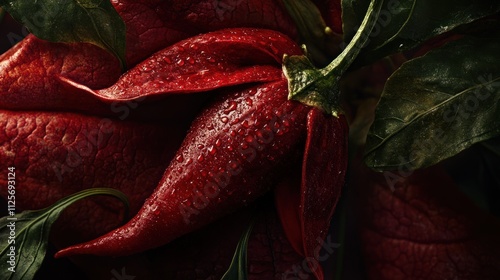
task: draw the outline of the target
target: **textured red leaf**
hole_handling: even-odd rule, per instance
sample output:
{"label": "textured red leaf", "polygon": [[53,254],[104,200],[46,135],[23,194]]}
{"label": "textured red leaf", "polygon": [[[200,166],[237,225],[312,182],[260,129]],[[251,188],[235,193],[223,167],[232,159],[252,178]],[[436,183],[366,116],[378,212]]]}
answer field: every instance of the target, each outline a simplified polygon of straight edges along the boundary
{"label": "textured red leaf", "polygon": [[[10,166],[16,166],[16,206],[19,210],[44,208],[68,195],[83,189],[94,187],[110,187],[120,189],[130,198],[132,212],[136,212],[154,188],[183,136],[183,130],[172,125],[168,128],[121,121],[114,121],[68,113],[48,113],[21,111],[0,111],[0,168],[5,170]],[[90,238],[102,234],[117,225],[121,220],[120,215],[123,205],[112,199],[89,199],[65,212],[59,223],[59,232],[64,240],[58,239],[59,244]],[[0,178],[0,188],[2,197],[7,198],[6,178]]]}
{"label": "textured red leaf", "polygon": [[[368,271],[371,279],[497,279],[500,274],[500,221],[474,205],[471,200],[458,190],[453,181],[439,165],[428,169],[415,171],[411,176],[403,178],[397,173],[376,174],[368,170],[363,170],[364,178],[357,173],[354,182],[361,197],[360,206],[362,210],[362,237]],[[402,181],[394,185],[393,192],[385,179]]]}
{"label": "textured red leaf", "polygon": [[54,75],[61,75],[93,88],[98,88],[108,86],[114,82],[120,75],[120,70],[116,60],[107,53],[95,46],[84,44],[61,44],[45,42],[30,35],[0,57],[0,108],[15,110],[23,109],[60,110],[75,107],[82,103],[91,108],[101,105],[97,101],[63,92],[60,84],[54,79]]}

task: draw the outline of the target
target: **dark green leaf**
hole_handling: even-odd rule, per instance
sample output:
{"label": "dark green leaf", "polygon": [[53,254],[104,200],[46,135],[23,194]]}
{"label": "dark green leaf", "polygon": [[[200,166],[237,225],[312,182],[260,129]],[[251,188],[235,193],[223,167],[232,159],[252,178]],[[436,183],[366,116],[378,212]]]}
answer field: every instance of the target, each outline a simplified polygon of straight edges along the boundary
{"label": "dark green leaf", "polygon": [[220,280],[247,280],[248,278],[247,273],[248,275],[247,266],[247,255],[248,241],[254,225],[253,220],[243,235],[238,243],[236,250],[229,268]]}
{"label": "dark green leaf", "polygon": [[[363,65],[399,51],[412,48],[428,39],[449,31],[456,27],[496,13],[500,11],[500,1],[494,0],[475,1],[465,0],[445,0],[441,1],[429,0],[412,0],[408,1],[394,0],[385,0],[376,25],[370,36],[370,42],[360,54],[357,60],[354,64]],[[351,38],[362,20],[369,0],[342,0],[342,14],[345,39],[347,41]]]}
{"label": "dark green leaf", "polygon": [[2,242],[0,245],[0,279],[8,280],[13,279],[18,279],[29,280],[33,278],[41,265],[46,253],[49,235],[52,224],[57,220],[62,211],[75,202],[87,197],[97,195],[110,195],[119,198],[128,207],[128,201],[125,195],[118,190],[105,188],[92,188],[76,193],[59,201],[50,207],[41,210],[33,211],[27,211],[17,214],[11,212],[8,216],[0,218],[0,239]]}
{"label": "dark green leaf", "polygon": [[283,71],[288,81],[289,97],[287,98],[299,101],[307,105],[313,106],[321,109],[327,113],[336,116],[340,111],[340,91],[339,82],[340,78],[349,67],[365,44],[378,16],[383,0],[371,0],[362,23],[355,35],[347,46],[340,55],[324,68],[319,69],[314,66],[306,56],[285,56],[283,60]]}
{"label": "dark green leaf", "polygon": [[120,61],[122,68],[125,68],[125,45],[126,29],[125,24],[114,8],[109,0],[40,0],[36,1],[28,0],[18,0],[14,1],[0,0],[0,5],[4,7],[12,17],[21,22],[36,36],[42,39],[53,42],[84,42],[94,44],[114,54]]}
{"label": "dark green leaf", "polygon": [[365,157],[367,165],[377,170],[393,170],[397,168],[411,170],[432,165],[456,154],[475,143],[500,135],[500,51],[500,39],[475,38],[467,37],[458,41],[450,43],[421,57],[406,63],[388,79],[367,140]]}

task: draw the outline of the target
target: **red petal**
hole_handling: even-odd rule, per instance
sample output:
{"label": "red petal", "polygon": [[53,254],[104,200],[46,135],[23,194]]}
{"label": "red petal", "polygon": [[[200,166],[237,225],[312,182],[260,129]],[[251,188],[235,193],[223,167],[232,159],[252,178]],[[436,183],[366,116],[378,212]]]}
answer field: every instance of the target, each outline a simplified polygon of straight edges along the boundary
{"label": "red petal", "polygon": [[[301,219],[303,234],[303,245],[306,256],[311,259],[318,260],[318,254],[330,227],[330,222],[344,183],[347,166],[348,155],[347,151],[348,133],[348,126],[344,116],[336,117],[327,116],[317,109],[312,109],[308,116],[308,134],[302,170],[301,204]],[[323,273],[317,262],[308,263],[318,279],[323,279]]]}

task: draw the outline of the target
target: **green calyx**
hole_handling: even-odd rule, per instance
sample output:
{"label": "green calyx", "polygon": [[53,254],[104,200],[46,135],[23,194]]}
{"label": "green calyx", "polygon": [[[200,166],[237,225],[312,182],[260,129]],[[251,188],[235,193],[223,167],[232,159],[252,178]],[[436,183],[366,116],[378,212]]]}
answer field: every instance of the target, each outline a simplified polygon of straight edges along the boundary
{"label": "green calyx", "polygon": [[288,80],[289,92],[289,99],[299,101],[307,105],[319,108],[328,114],[335,116],[342,112],[340,104],[340,88],[339,83],[340,79],[352,63],[368,40],[370,32],[374,27],[382,6],[383,0],[372,0],[362,23],[358,30],[350,42],[342,52],[331,62],[323,68],[316,68],[306,55],[298,56],[285,56],[283,60],[283,71]]}

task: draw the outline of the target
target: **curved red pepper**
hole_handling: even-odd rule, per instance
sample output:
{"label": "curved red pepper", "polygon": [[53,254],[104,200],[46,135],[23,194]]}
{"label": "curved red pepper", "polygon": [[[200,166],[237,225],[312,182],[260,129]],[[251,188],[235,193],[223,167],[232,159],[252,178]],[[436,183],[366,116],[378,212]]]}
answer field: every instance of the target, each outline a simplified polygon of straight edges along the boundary
{"label": "curved red pepper", "polygon": [[[200,57],[207,61],[203,50],[212,49],[212,41],[217,46],[218,38],[232,38],[236,47],[240,41],[245,47],[227,57],[222,55],[227,49],[215,47],[221,64],[235,60],[234,55],[240,54],[237,65],[246,65],[240,61],[250,61],[247,55],[252,54],[261,64],[266,54],[271,64],[265,67],[267,74],[263,83],[258,72],[263,68],[254,66],[244,69],[245,76],[227,74],[231,80],[222,79],[221,68],[212,68],[209,77],[215,76],[218,80],[213,84],[207,83],[213,88],[227,87],[195,120],[175,158],[167,169],[161,182],[137,215],[125,225],[95,240],[59,251],[58,257],[76,254],[91,254],[116,256],[132,254],[162,245],[184,234],[201,227],[251,201],[266,192],[282,174],[306,140],[306,153],[304,159],[301,222],[310,233],[304,234],[302,242],[307,256],[314,255],[316,237],[324,238],[338,193],[342,184],[346,161],[346,127],[344,118],[327,117],[317,110],[287,99],[287,82],[280,69],[281,55],[286,52],[290,54],[300,54],[299,47],[276,32],[253,29],[232,29],[201,35],[180,43],[161,53],[172,55],[172,51],[179,52],[178,61],[187,60],[186,53],[197,62]],[[144,62],[121,79],[112,89],[118,90],[107,95],[134,96],[138,90],[145,95],[156,93],[147,89],[137,89],[136,77],[147,77],[156,70],[143,68],[151,62]],[[198,83],[185,82],[186,87],[180,86],[186,79],[180,80],[175,76],[171,78],[163,69],[172,63],[169,58],[158,64],[159,57],[169,57],[158,54],[151,59],[161,75],[152,75],[151,83],[160,83],[159,77],[183,89],[182,93],[208,90]],[[198,41],[197,51],[183,52],[183,45],[196,45]],[[189,76],[197,76],[199,72],[195,66],[185,73]],[[124,91],[127,83],[132,83],[133,92]],[[320,164],[323,172],[315,172],[316,164]],[[263,40],[250,43],[256,36]],[[242,85],[235,88],[235,80]],[[247,84],[252,80],[259,83]],[[178,92],[174,86],[171,91]],[[321,204],[316,202],[321,197]]]}
{"label": "curved red pepper", "polygon": [[175,158],[167,169],[159,185],[140,211],[128,224],[92,242],[60,251],[59,256],[75,253],[106,255],[128,255],[165,244],[182,235],[207,224],[251,201],[260,196],[272,186],[272,181],[280,171],[277,167],[294,154],[305,134],[305,120],[309,108],[295,102],[286,101],[287,83],[283,80],[258,86],[251,86],[236,92],[230,91],[204,111],[193,124]]}

